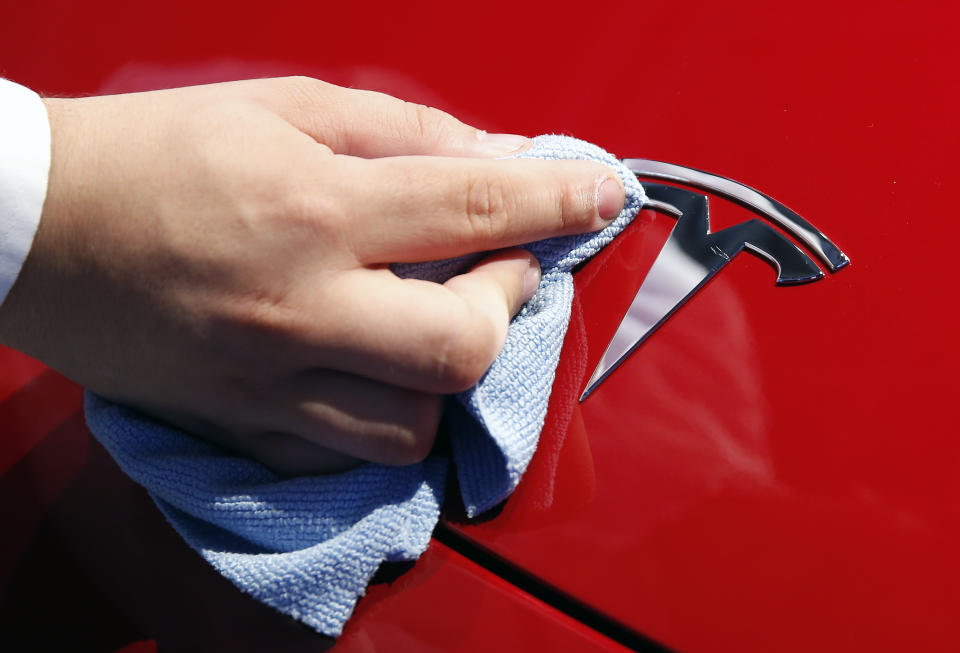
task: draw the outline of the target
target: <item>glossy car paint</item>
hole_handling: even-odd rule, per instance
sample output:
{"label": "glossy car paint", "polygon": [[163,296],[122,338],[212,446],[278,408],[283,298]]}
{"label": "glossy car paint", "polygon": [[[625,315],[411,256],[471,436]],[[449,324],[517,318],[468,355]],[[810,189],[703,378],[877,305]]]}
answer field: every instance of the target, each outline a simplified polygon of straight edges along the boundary
{"label": "glossy car paint", "polygon": [[[80,406],[80,388],[48,369],[28,379],[0,402],[0,421],[11,440],[4,443],[0,484],[0,520],[6,526],[0,542],[0,650],[116,650],[133,642],[142,650],[175,650],[309,651],[326,650],[334,643],[240,593],[195,555],[171,530],[143,490],[122,474],[84,426]],[[377,578],[336,646],[337,652],[393,650],[446,651],[531,650],[539,646],[601,653],[628,650],[435,541],[415,566],[392,566]],[[20,355],[0,347],[0,361],[6,369],[32,368],[32,363]],[[18,458],[10,452],[27,451]]]}
{"label": "glossy car paint", "polygon": [[[672,224],[650,213],[576,275],[577,297],[541,446],[517,493],[492,518],[454,528],[522,572],[631,630],[686,651],[955,650],[960,580],[958,502],[960,454],[954,410],[960,317],[952,282],[957,236],[957,109],[960,92],[954,10],[945,2],[712,3],[583,2],[572,7],[493,2],[480,5],[206,3],[145,9],[126,3],[22,3],[6,9],[0,28],[0,74],[58,95],[118,92],[253,76],[300,73],[433,104],[490,131],[568,132],[624,155],[669,161],[728,176],[762,190],[794,209],[830,236],[852,258],[852,266],[813,285],[779,289],[765,263],[741,254],[580,405],[576,399]],[[373,651],[470,646],[478,631],[437,633],[476,609],[477,603],[417,580],[426,568],[483,587],[510,606],[530,598],[436,545],[422,563],[388,587],[395,598],[364,598],[341,646]],[[75,408],[78,391],[29,362],[6,354],[1,383],[3,437],[26,443],[10,459],[4,480],[30,478],[16,488],[45,515],[76,464],[56,450],[59,397]],[[150,595],[143,624],[167,624],[167,630],[129,629],[162,640],[201,626],[167,604],[193,607],[209,595],[190,591],[214,580],[172,539],[168,565],[180,584],[166,592],[137,577],[128,584],[96,580],[110,605]],[[546,604],[527,604],[535,632],[566,628]],[[713,198],[712,223],[719,228],[748,218],[743,210]],[[500,646],[520,649],[525,626],[507,620]],[[288,625],[259,615],[266,638],[282,642]],[[78,547],[86,531],[54,530],[62,546]],[[229,587],[217,587],[224,615],[241,604]],[[4,569],[22,569],[27,557],[6,545]],[[154,514],[142,495],[124,514]],[[79,498],[70,504],[78,516],[91,508]],[[33,534],[26,516],[12,532]],[[153,540],[171,536],[155,521]],[[38,402],[11,409],[10,397]]]}

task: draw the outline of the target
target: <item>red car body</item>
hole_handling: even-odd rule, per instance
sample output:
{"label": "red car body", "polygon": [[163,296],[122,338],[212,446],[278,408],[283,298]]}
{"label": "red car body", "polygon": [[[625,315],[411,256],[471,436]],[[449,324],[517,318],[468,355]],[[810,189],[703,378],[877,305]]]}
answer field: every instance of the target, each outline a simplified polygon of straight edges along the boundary
{"label": "red car body", "polygon": [[[429,549],[415,566],[386,570],[362,600],[333,651],[469,651],[673,649],[687,651],[927,651],[960,649],[960,441],[955,408],[960,310],[953,288],[960,208],[957,198],[960,79],[955,12],[947,2],[714,3],[603,2],[537,6],[514,2],[420,6],[402,3],[205,3],[161,6],[49,1],[8,6],[0,23],[0,74],[51,95],[114,93],[266,75],[304,74],[434,105],[489,131],[569,133],[621,155],[670,161],[733,178],[769,194],[814,223],[851,257],[851,266],[810,285],[777,288],[770,267],[750,256],[737,256],[583,402],[577,398],[674,223],[659,214],[630,229],[576,274],[577,294],[540,447],[516,493],[492,515],[466,523],[452,504]],[[40,364],[7,349],[0,352],[0,634],[16,650],[320,650],[333,643],[237,592],[178,539],[142,490],[123,476],[83,426],[79,388]],[[737,205],[711,198],[715,230],[751,217]]]}

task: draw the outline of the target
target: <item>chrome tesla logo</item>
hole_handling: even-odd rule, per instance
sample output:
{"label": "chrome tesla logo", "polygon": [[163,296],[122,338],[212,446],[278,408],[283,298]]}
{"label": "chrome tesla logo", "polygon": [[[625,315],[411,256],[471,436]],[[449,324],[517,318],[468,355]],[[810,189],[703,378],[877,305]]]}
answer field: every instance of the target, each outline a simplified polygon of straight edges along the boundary
{"label": "chrome tesla logo", "polygon": [[[777,270],[777,285],[809,283],[820,279],[825,275],[808,255],[782,234],[765,222],[753,219],[713,233],[709,232],[709,210],[707,196],[674,186],[645,182],[648,200],[643,206],[677,218],[677,223],[648,273],[579,399],[584,400],[618,366],[686,301],[734,257],[744,249],[764,260]],[[849,258],[822,233],[796,213],[768,196],[735,181],[701,171],[661,162],[639,159],[628,159],[623,162],[640,178],[663,180],[701,189],[730,200],[773,222],[800,241],[833,272],[849,264]]]}

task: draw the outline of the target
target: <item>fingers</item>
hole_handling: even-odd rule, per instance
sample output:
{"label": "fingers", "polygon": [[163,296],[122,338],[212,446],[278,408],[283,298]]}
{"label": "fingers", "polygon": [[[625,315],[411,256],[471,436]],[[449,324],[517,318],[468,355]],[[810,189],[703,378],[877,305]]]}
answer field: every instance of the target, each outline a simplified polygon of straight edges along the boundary
{"label": "fingers", "polygon": [[[272,433],[259,437],[261,459],[266,458],[272,466],[287,469],[297,465],[296,454],[304,448],[290,438],[295,437],[316,446],[356,458],[389,465],[406,465],[421,461],[430,453],[436,434],[441,411],[441,400],[439,396],[381,383],[370,379],[332,370],[311,370],[297,375],[278,388],[271,419],[287,437]],[[282,442],[285,448],[278,451],[274,444]],[[309,458],[304,465],[310,466]]]}
{"label": "fingers", "polygon": [[339,343],[337,349],[318,347],[319,364],[423,392],[445,394],[461,391],[473,385],[481,378],[502,348],[510,320],[535,291],[539,282],[539,268],[534,257],[524,250],[509,250],[489,257],[465,274],[454,277],[442,285],[413,279],[399,279],[387,270],[360,271],[360,278],[349,285],[355,309],[333,338]]}
{"label": "fingers", "polygon": [[226,449],[255,459],[277,472],[286,475],[322,474],[342,471],[367,461],[390,465],[406,465],[422,461],[431,451],[439,423],[442,399],[438,396],[393,386],[335,370],[306,370],[277,383],[255,404],[215,416],[213,420],[196,418],[184,413],[144,406],[144,410],[174,425],[218,444]]}
{"label": "fingers", "polygon": [[[539,263],[533,255],[524,250],[507,250],[487,257],[465,274],[452,277],[443,285],[464,303],[472,308],[478,318],[484,319],[490,324],[493,347],[489,362],[482,366],[484,372],[499,352],[505,340],[509,323],[525,302],[529,300],[537,290],[541,278]],[[475,373],[467,375],[461,384],[471,386],[479,379]]]}
{"label": "fingers", "polygon": [[530,140],[517,135],[490,134],[465,124],[446,113],[434,108],[401,100],[382,93],[344,88],[306,77],[260,80],[270,91],[261,95],[261,100],[298,128],[329,147],[336,153],[367,158],[424,154],[459,157],[496,157],[505,156],[529,146]]}
{"label": "fingers", "polygon": [[[311,441],[288,432],[266,432],[243,440],[241,453],[257,460],[277,473],[286,476],[295,476],[329,474],[346,471],[367,461],[319,445]],[[322,429],[321,425],[316,425],[313,429]]]}
{"label": "fingers", "polygon": [[[391,369],[380,362],[371,367],[383,377],[400,382],[396,385],[353,374],[330,370],[313,370],[302,373],[279,388],[272,419],[283,428],[246,439],[246,452],[284,474],[322,473],[351,467],[360,459],[391,465],[413,464],[424,459],[432,450],[441,412],[440,396],[411,388],[411,373],[426,366],[429,371],[438,351],[446,351],[445,362],[423,385],[443,388],[445,393],[471,386],[481,377],[502,347],[510,319],[535,292],[541,279],[536,258],[521,249],[491,255],[464,274],[455,276],[442,286],[429,284],[450,294],[447,304],[464,306],[460,319],[469,319],[480,327],[472,330],[468,324],[455,324],[461,332],[485,334],[476,340],[453,338],[454,347],[445,346],[451,335],[441,336],[441,350],[435,349],[429,339],[419,339],[421,348],[408,348],[397,367]],[[397,335],[403,323],[408,334],[423,326],[398,314],[397,319],[381,323],[380,333],[366,333],[366,337],[381,340],[388,334]],[[399,288],[387,288],[388,293],[411,284],[392,278]],[[411,296],[400,296],[400,301],[419,299]],[[421,305],[408,303],[407,310]]]}
{"label": "fingers", "polygon": [[[199,428],[191,424],[178,423],[168,420],[172,423],[194,434],[216,443],[229,451],[254,459],[279,474],[290,476],[325,474],[341,472],[360,465],[366,461],[317,444],[309,440],[287,432],[273,431],[253,434],[241,437],[222,428]],[[324,425],[316,424],[311,427],[311,433],[324,429]]]}
{"label": "fingers", "polygon": [[484,160],[431,157],[397,157],[373,160],[342,159],[335,172],[354,182],[340,184],[344,206],[349,207],[355,235],[354,252],[362,264],[424,261],[513,246],[549,237],[600,230],[619,214],[626,198],[623,185],[613,168],[593,161]]}

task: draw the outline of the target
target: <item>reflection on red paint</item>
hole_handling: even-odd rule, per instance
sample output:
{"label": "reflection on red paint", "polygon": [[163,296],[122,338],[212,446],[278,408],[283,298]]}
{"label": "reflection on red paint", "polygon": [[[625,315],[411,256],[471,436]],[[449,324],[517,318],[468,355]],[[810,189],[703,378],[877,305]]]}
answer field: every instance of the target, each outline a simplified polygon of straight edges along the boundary
{"label": "reflection on red paint", "polygon": [[[90,94],[272,74],[318,74],[338,83],[390,92],[439,107],[490,131],[573,133],[619,154],[669,161],[729,176],[771,194],[824,230],[853,259],[850,268],[808,287],[775,288],[767,265],[742,254],[582,404],[554,399],[540,448],[523,483],[498,516],[461,530],[507,558],[660,641],[684,651],[955,650],[960,534],[960,461],[955,414],[960,316],[954,290],[959,130],[960,68],[956,64],[957,8],[930,0],[862,3],[806,2],[579,3],[548,13],[534,3],[443,4],[415,16],[406,4],[206,2],[145,8],[139,3],[55,1],[8,3],[0,27],[3,74],[51,94]],[[110,559],[89,568],[156,620],[211,637],[206,602],[229,626],[263,624],[230,587],[218,586],[161,521],[149,526],[150,500],[112,488],[108,500],[127,506],[97,523],[145,546],[157,546],[171,566],[156,572]],[[573,320],[556,386],[585,380],[667,234],[659,219],[649,228],[631,230],[576,275],[582,328]],[[411,583],[376,610],[376,587],[351,628],[378,627],[378,641],[415,641],[415,626],[436,643],[445,621],[462,624],[464,608],[451,591],[411,576]],[[3,402],[44,370],[20,359],[26,369],[0,368]],[[0,423],[4,437],[38,421],[51,419],[43,405]],[[714,201],[712,218],[718,228],[746,218],[742,211]],[[271,621],[264,649],[294,646],[281,625]],[[75,491],[73,509],[97,494],[91,479],[97,467]],[[405,626],[403,607],[408,589],[419,598],[404,607],[422,614]],[[513,620],[501,639],[523,638],[526,625]],[[6,461],[13,471],[30,456],[15,454]]]}

